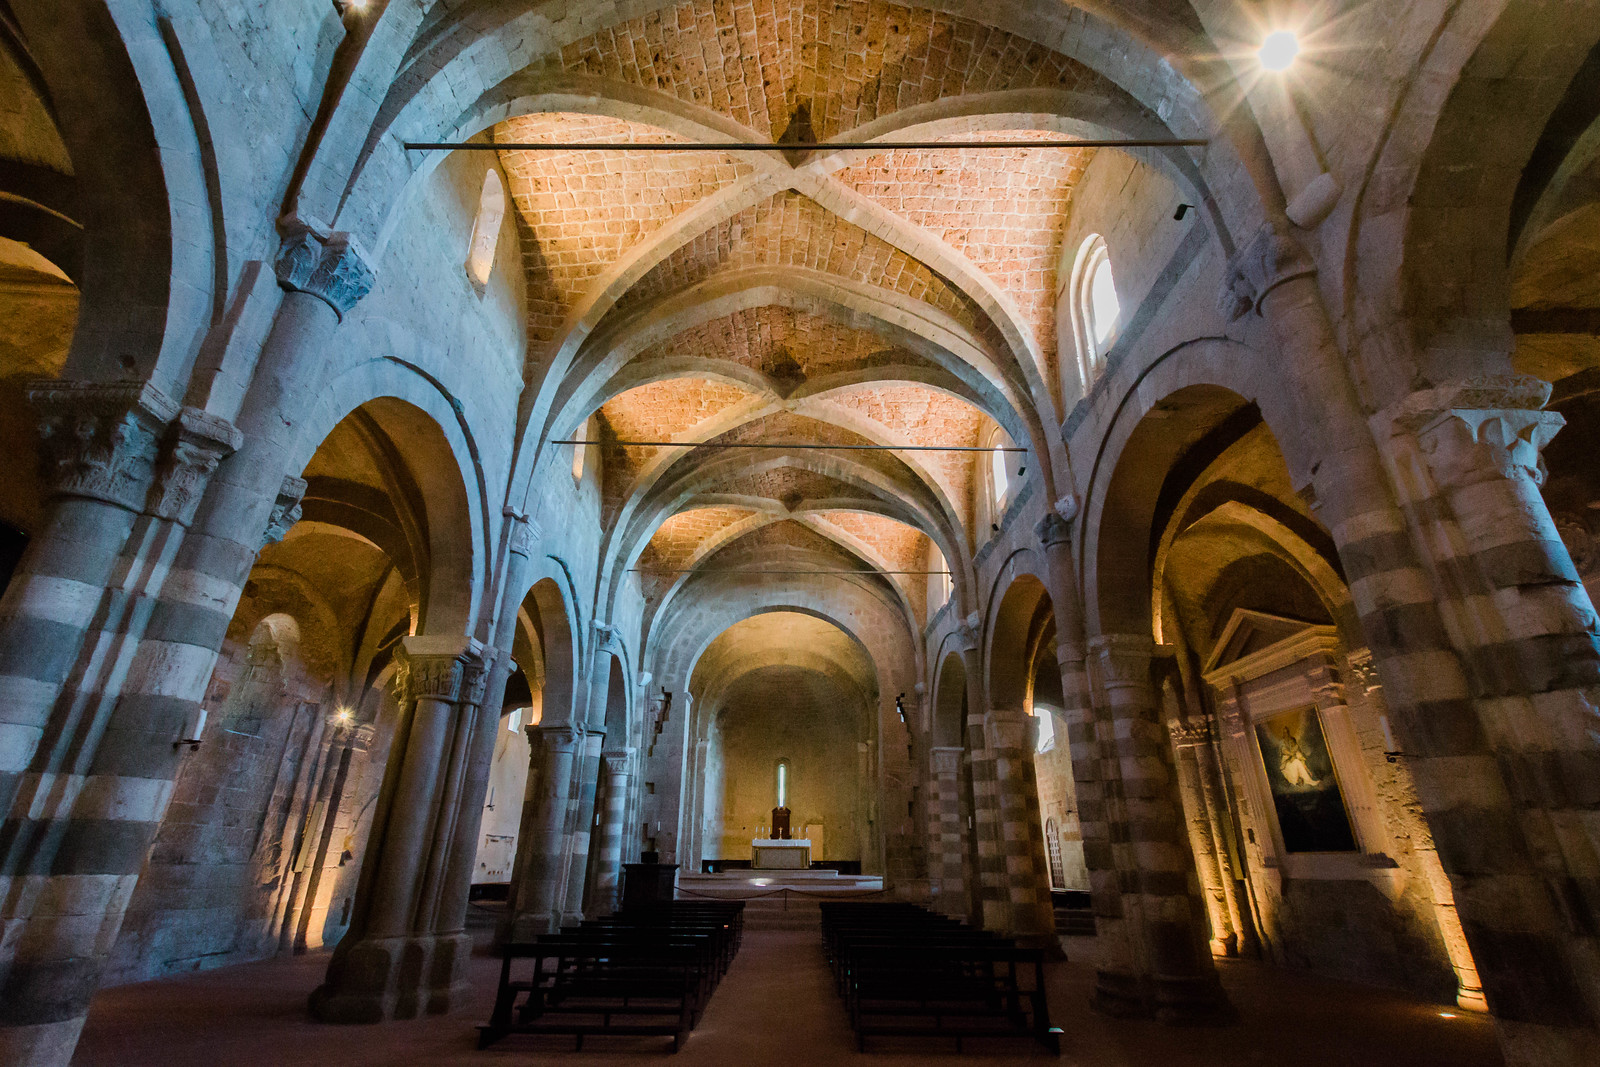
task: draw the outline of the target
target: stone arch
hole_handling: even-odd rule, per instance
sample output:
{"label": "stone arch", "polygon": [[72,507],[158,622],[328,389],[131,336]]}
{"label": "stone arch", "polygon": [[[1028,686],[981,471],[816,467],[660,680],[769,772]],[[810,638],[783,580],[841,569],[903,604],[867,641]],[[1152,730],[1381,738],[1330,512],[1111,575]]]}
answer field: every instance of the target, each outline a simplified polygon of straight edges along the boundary
{"label": "stone arch", "polygon": [[[1423,57],[1417,71],[1440,64],[1449,72],[1420,77],[1408,86],[1386,128],[1384,140],[1362,187],[1345,269],[1360,287],[1346,297],[1367,330],[1377,330],[1369,372],[1378,378],[1381,404],[1416,382],[1393,379],[1377,361],[1390,344],[1417,349],[1418,375],[1433,384],[1451,378],[1504,372],[1510,348],[1509,240],[1513,223],[1513,206],[1528,161],[1570,82],[1600,38],[1600,5],[1584,0],[1559,21],[1529,19],[1519,5],[1480,0],[1455,6],[1429,50],[1447,53]],[[1504,84],[1506,56],[1521,56],[1516,107],[1499,106],[1511,101],[1495,87]],[[1398,247],[1391,256],[1374,255],[1376,235],[1392,233],[1396,213],[1404,219]],[[1464,225],[1462,208],[1471,202],[1474,221]],[[1409,132],[1426,130],[1425,140]]]}
{"label": "stone arch", "polygon": [[548,560],[523,598],[519,619],[520,640],[537,650],[542,673],[540,692],[542,725],[571,722],[574,714],[580,650],[575,635],[576,612],[569,610],[569,599],[565,588],[550,572]]}

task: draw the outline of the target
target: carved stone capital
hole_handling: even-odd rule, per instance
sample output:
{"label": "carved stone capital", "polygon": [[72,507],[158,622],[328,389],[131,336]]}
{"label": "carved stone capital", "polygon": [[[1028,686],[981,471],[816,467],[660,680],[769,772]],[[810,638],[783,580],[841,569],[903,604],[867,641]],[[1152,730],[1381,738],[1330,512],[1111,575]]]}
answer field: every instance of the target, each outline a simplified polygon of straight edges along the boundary
{"label": "carved stone capital", "polygon": [[1200,746],[1209,743],[1214,735],[1214,720],[1209,716],[1204,718],[1184,720],[1180,719],[1172,719],[1168,721],[1168,728],[1173,744],[1179,748]]}
{"label": "carved stone capital", "polygon": [[592,623],[596,637],[596,649],[615,653],[620,651],[620,628],[610,624],[598,622]]}
{"label": "carved stone capital", "polygon": [[527,514],[519,512],[508,506],[503,509],[503,515],[511,524],[509,547],[512,552],[527,558],[531,558],[534,543],[542,537],[542,530]]}
{"label": "carved stone capital", "polygon": [[953,631],[954,644],[959,651],[975,651],[981,647],[981,623],[976,613],[973,613],[956,625]]}
{"label": "carved stone capital", "polygon": [[124,383],[107,384],[50,380],[31,383],[25,393],[39,415],[40,445],[40,476],[52,495],[100,500],[133,511],[141,510],[157,473],[166,427],[179,415],[179,405],[148,384]]}
{"label": "carved stone capital", "polygon": [[961,747],[934,747],[929,750],[930,754],[930,765],[933,775],[941,777],[953,777],[959,772],[963,751]]}
{"label": "carved stone capital", "polygon": [[1273,290],[1291,280],[1312,275],[1316,270],[1315,264],[1303,247],[1286,229],[1269,222],[1262,227],[1253,239],[1238,250],[1228,263],[1219,304],[1222,311],[1229,321],[1237,320],[1252,310],[1259,314],[1266,296]]}
{"label": "carved stone capital", "polygon": [[1347,658],[1351,686],[1357,689],[1364,697],[1370,697],[1381,689],[1381,684],[1370,648],[1363,647],[1351,651]]}
{"label": "carved stone capital", "polygon": [[157,516],[187,527],[193,517],[207,483],[222,459],[234,452],[242,442],[242,433],[228,421],[197,408],[184,407],[173,425],[170,443],[158,464],[155,482],[149,497],[149,510]]}
{"label": "carved stone capital", "polygon": [[1545,480],[1541,451],[1566,423],[1559,413],[1542,410],[1551,393],[1551,384],[1535,377],[1511,375],[1466,379],[1415,393],[1397,405],[1392,422],[1396,429],[1414,434],[1436,477],[1443,485],[1467,484],[1491,472],[1505,478],[1527,477],[1537,485]]}
{"label": "carved stone capital", "polygon": [[485,662],[481,643],[469,638],[414,636],[403,639],[396,651],[396,687],[403,700],[431,699],[449,702],[473,702],[474,693],[481,702]]}
{"label": "carved stone capital", "polygon": [[323,233],[301,219],[289,219],[282,224],[284,234],[274,265],[279,285],[287,291],[306,293],[317,297],[329,305],[340,319],[371,291],[375,280],[375,272],[364,251],[350,234],[342,232]]}
{"label": "carved stone capital", "polygon": [[1150,685],[1150,664],[1155,655],[1156,647],[1151,637],[1138,635],[1111,634],[1091,637],[1088,642],[1088,653],[1098,664],[1103,682],[1109,686]]}
{"label": "carved stone capital", "polygon": [[284,478],[277,495],[262,540],[261,547],[282,541],[291,527],[300,519],[302,511],[301,501],[307,488],[306,479],[291,475]]}
{"label": "carved stone capital", "polygon": [[1057,512],[1052,511],[1045,514],[1034,527],[1035,534],[1044,546],[1049,547],[1069,543],[1071,532],[1070,523]]}

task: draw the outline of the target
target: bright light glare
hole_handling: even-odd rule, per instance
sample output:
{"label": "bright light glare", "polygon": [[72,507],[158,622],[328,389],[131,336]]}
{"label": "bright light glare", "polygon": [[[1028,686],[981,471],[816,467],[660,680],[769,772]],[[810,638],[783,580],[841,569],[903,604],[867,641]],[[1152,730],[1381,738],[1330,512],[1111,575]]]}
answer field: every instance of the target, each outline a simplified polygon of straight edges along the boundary
{"label": "bright light glare", "polygon": [[751,880],[751,884],[757,886],[766,886],[771,884],[771,880],[766,878],[756,878]]}
{"label": "bright light glare", "polygon": [[1270,71],[1281,72],[1288,69],[1301,51],[1297,37],[1292,31],[1280,30],[1269,34],[1263,41],[1258,53],[1259,60],[1263,68]]}
{"label": "bright light glare", "polygon": [[1457,1017],[1456,1014],[1448,1012],[1438,1012],[1440,1018],[1449,1019],[1453,1019]]}

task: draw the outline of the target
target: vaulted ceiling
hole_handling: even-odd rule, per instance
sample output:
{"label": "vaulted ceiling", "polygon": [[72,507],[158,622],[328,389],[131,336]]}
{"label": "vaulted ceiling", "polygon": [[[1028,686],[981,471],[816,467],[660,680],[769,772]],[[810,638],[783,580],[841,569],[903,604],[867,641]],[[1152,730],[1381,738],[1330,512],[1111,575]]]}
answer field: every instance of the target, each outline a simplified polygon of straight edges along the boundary
{"label": "vaulted ceiling", "polygon": [[[1090,149],[1013,147],[981,152],[921,148],[838,152],[501,151],[522,232],[532,359],[562,363],[564,405],[551,431],[579,432],[586,423],[602,444],[603,518],[614,570],[637,567],[653,603],[683,584],[685,571],[737,556],[753,566],[784,559],[882,572],[918,572],[973,551],[981,453],[921,449],[988,445],[997,425],[1025,444],[1029,408],[1055,391],[1057,269],[1074,190],[1094,154]],[[545,111],[507,119],[489,131],[497,144],[859,141],[878,139],[1033,141],[1063,135],[1056,116],[969,103],[1040,91],[1105,101],[1120,91],[1085,65],[1039,45],[949,14],[873,2],[697,0],[598,30],[526,71],[536,83],[578,79],[604,114]],[[926,574],[882,574],[919,626],[926,621]]]}

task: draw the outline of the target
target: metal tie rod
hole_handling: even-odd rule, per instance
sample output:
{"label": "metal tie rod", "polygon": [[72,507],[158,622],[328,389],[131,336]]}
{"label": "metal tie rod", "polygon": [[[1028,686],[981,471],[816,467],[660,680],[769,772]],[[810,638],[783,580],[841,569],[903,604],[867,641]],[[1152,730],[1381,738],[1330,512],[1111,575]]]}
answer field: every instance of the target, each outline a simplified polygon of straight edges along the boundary
{"label": "metal tie rod", "polygon": [[[789,442],[770,442],[762,443],[734,442],[730,443],[661,441],[617,440],[608,443],[619,446],[704,448],[717,449],[782,449],[815,450],[894,451],[974,452],[1004,452],[1027,453],[1028,449],[1020,446],[870,445],[836,444]],[[608,442],[568,439],[547,442],[552,444],[589,445],[603,445]]]}
{"label": "metal tie rod", "polygon": [[931,150],[985,150],[1041,148],[1067,149],[1112,148],[1179,148],[1208,146],[1209,139],[1181,138],[1113,138],[1109,139],[1059,139],[1024,141],[892,141],[788,144],[765,142],[704,143],[700,142],[596,143],[560,142],[533,143],[525,142],[403,142],[405,150],[434,151],[438,150],[567,152],[584,151],[655,152],[769,152]]}
{"label": "metal tie rod", "polygon": [[753,569],[731,568],[659,568],[636,567],[627,569],[632,572],[662,574],[711,573],[765,575],[837,575],[858,576],[891,575],[950,575],[949,570],[883,570]]}

